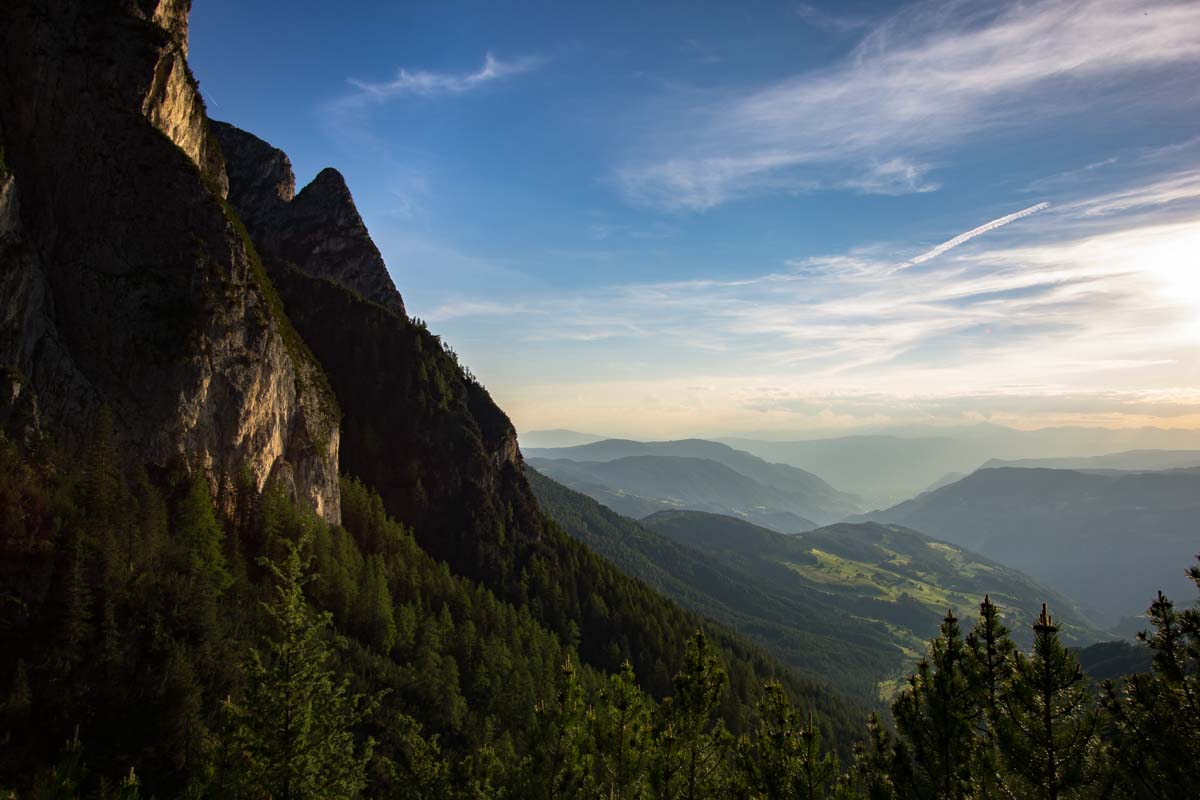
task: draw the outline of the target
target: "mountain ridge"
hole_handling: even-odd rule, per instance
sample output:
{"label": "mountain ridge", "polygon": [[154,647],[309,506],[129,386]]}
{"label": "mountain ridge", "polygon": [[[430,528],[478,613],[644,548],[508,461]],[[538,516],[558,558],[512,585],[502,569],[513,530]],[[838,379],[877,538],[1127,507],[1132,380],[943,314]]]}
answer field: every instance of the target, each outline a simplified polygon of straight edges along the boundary
{"label": "mountain ridge", "polygon": [[1146,586],[1156,586],[1175,596],[1186,596],[1188,585],[1182,566],[1196,553],[1195,521],[1200,513],[1200,471],[1192,469],[1115,473],[1037,468],[1004,467],[979,470],[956,482],[891,507],[855,518],[912,526],[1026,572],[1066,593],[1106,625],[1139,612],[1153,598],[1146,596]]}

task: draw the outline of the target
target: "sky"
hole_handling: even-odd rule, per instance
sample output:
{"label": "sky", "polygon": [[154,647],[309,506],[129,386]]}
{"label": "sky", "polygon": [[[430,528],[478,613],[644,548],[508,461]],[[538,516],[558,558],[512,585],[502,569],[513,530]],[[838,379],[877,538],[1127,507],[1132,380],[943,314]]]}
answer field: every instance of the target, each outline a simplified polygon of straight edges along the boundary
{"label": "sky", "polygon": [[1200,3],[1108,0],[787,3],[329,3],[204,0],[192,10],[190,60],[212,117],[240,125],[289,153],[301,186],[327,165],[341,170],[411,314],[426,321],[467,363],[521,430],[561,428],[635,437],[847,431],[986,422],[1029,428],[1055,425],[1200,427]]}

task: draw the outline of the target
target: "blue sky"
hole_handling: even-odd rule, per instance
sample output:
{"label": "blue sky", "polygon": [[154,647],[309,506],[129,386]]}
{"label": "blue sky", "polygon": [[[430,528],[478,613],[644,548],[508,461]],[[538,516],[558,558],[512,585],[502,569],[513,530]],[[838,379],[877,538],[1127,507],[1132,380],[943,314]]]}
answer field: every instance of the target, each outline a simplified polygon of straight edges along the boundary
{"label": "blue sky", "polygon": [[564,427],[639,437],[772,430],[785,433],[990,421],[1027,427],[1058,424],[1200,426],[1200,3],[1056,0],[1052,2],[722,3],[197,3],[191,17],[191,62],[213,116],[246,128],[289,152],[301,185],[327,164],[340,168],[412,314],[427,320],[463,357],[522,429]]}

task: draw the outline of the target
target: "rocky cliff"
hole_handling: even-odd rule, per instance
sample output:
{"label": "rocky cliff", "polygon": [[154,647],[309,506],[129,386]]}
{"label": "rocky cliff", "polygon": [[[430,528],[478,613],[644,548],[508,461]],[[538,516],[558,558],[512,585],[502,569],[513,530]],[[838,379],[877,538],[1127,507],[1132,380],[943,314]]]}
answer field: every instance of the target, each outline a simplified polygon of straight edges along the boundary
{"label": "rocky cliff", "polygon": [[[466,554],[503,545],[504,535],[497,538],[496,522],[512,524],[533,540],[541,536],[541,520],[522,474],[515,431],[508,418],[426,327],[409,319],[339,173],[326,169],[297,195],[288,156],[255,136],[227,124],[214,123],[229,172],[229,200],[251,233],[291,321],[322,362],[343,410],[342,471],[361,478],[382,493],[390,511],[415,528],[422,541],[435,555],[474,571],[480,568]],[[508,509],[515,501],[532,512],[515,521]]]}
{"label": "rocky cliff", "polygon": [[202,471],[221,497],[245,466],[260,486],[275,474],[328,520],[340,518],[338,490],[339,411],[320,367],[292,328],[245,231],[224,201],[228,183],[219,148],[210,134],[201,97],[186,64],[187,0],[63,3],[35,9],[24,3],[0,5],[0,283],[0,377],[5,383],[0,413],[35,420],[68,448],[79,448],[99,407],[108,405],[130,458],[166,470]]}
{"label": "rocky cliff", "polygon": [[231,161],[239,166],[239,179],[233,184],[230,198],[260,249],[280,260],[289,262],[310,276],[329,279],[398,314],[405,315],[405,307],[382,258],[358,212],[342,174],[331,168],[324,169],[296,195],[295,178],[287,155],[254,136],[225,123],[213,121],[212,128]]}

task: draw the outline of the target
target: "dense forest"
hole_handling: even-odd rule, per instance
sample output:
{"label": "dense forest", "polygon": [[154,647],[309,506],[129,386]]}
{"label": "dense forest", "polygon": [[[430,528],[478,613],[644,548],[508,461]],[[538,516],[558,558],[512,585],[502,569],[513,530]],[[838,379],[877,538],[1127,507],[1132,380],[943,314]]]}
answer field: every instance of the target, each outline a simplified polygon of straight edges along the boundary
{"label": "dense forest", "polygon": [[1047,612],[1034,625],[1032,650],[1018,650],[986,597],[969,632],[950,613],[888,713],[863,720],[853,748],[831,735],[828,703],[813,717],[810,698],[767,680],[740,711],[733,683],[742,667],[700,630],[687,637],[665,698],[646,694],[628,662],[606,673],[579,662],[576,642],[563,642],[531,616],[430,558],[360,481],[342,480],[343,525],[331,526],[298,507],[276,487],[213,499],[205,480],[123,473],[103,414],[83,465],[73,466],[48,442],[24,456],[7,440],[0,447],[0,511],[3,515],[0,676],[6,686],[0,711],[0,781],[19,797],[317,797],[702,798],[1194,797],[1186,772],[1200,757],[1200,615],[1160,596],[1150,608],[1152,671],[1099,685],[1090,683]]}

